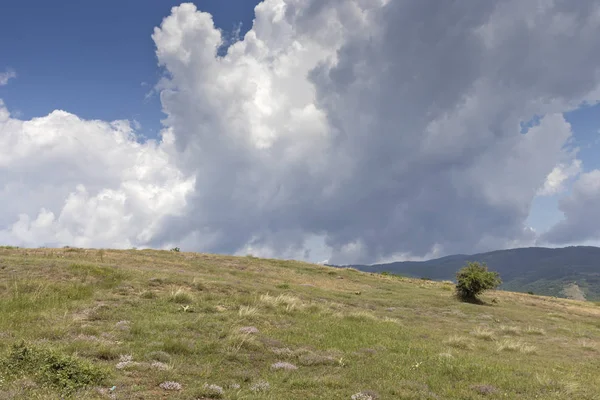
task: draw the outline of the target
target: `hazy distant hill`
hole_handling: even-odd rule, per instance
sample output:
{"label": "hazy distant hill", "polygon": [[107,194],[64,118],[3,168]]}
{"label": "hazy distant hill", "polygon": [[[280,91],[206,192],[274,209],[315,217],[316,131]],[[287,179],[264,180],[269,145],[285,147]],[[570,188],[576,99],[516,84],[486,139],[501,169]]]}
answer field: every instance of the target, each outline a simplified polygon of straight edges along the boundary
{"label": "hazy distant hill", "polygon": [[531,291],[537,294],[549,295],[561,297],[576,297],[578,286],[588,300],[600,300],[600,247],[577,246],[557,249],[541,248],[535,247],[496,251],[471,255],[454,255],[423,262],[396,262],[387,264],[365,265],[351,265],[359,270],[371,272],[388,272],[408,276],[434,279],[439,280],[454,280],[456,271],[468,261],[474,261],[485,262],[491,270],[499,272],[504,282],[501,288],[507,290],[523,292]]}

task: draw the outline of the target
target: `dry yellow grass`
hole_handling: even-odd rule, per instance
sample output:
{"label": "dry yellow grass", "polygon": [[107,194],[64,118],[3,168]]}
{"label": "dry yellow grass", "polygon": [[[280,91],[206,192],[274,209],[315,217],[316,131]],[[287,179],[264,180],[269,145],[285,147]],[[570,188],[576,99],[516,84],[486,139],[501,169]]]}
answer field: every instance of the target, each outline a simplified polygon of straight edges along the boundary
{"label": "dry yellow grass", "polygon": [[599,351],[599,346],[596,342],[589,340],[585,339],[582,339],[578,341],[578,342],[581,347],[586,350],[595,351],[593,352]]}
{"label": "dry yellow grass", "polygon": [[510,339],[506,339],[497,343],[497,352],[506,351],[516,351],[527,354],[531,354],[537,351],[536,347],[523,342]]}
{"label": "dry yellow grass", "polygon": [[444,341],[444,344],[456,348],[467,350],[473,349],[473,345],[472,341],[465,337],[457,335],[453,335]]}
{"label": "dry yellow grass", "polygon": [[524,333],[531,335],[546,335],[546,330],[542,328],[529,326],[525,329]]}
{"label": "dry yellow grass", "polygon": [[484,340],[491,341],[495,340],[495,335],[493,331],[489,328],[484,326],[477,326],[472,332],[471,330],[471,335],[479,339]]}
{"label": "dry yellow grass", "polygon": [[244,305],[243,305],[239,307],[238,313],[240,317],[251,317],[256,315],[259,313],[259,309],[256,307]]}

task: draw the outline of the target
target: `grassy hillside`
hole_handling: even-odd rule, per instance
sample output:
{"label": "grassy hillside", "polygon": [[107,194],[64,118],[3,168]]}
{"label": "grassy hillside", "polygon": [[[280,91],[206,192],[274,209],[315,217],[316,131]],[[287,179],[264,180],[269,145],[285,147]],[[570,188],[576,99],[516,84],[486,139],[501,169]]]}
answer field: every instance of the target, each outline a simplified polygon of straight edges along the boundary
{"label": "grassy hillside", "polygon": [[566,297],[565,288],[576,283],[588,300],[600,300],[600,248],[587,246],[574,246],[563,248],[553,249],[536,247],[505,250],[469,255],[457,255],[421,262],[398,262],[366,266],[354,266],[360,270],[372,272],[381,272],[385,271],[415,277],[427,277],[433,279],[454,279],[456,271],[465,265],[467,261],[485,262],[491,269],[499,272],[504,282],[501,288],[506,290],[517,291],[525,293],[531,291],[537,294],[551,296]]}
{"label": "grassy hillside", "polygon": [[487,305],[457,303],[449,283],[405,279],[293,262],[158,251],[123,251],[68,249],[4,249],[0,250],[0,399],[58,399],[65,394],[78,399],[411,399],[599,399],[600,387],[600,308],[597,304],[494,291],[483,297]]}

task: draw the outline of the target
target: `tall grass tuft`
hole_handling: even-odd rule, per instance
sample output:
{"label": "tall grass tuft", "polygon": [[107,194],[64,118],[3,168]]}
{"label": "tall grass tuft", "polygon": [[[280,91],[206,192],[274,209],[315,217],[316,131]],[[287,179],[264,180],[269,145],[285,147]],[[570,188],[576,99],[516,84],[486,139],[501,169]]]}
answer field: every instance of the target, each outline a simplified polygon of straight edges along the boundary
{"label": "tall grass tuft", "polygon": [[190,292],[185,289],[181,288],[176,289],[178,290],[171,291],[171,293],[169,299],[172,302],[179,304],[190,304],[194,302],[194,297]]}
{"label": "tall grass tuft", "polygon": [[494,332],[490,329],[486,327],[476,327],[470,334],[477,338],[488,341],[494,341],[495,337]]}

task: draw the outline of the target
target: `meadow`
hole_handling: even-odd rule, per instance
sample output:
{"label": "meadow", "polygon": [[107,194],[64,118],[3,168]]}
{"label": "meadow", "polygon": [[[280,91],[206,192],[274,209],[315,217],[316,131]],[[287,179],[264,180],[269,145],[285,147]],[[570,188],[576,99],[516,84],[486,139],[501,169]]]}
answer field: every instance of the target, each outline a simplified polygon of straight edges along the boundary
{"label": "meadow", "polygon": [[492,290],[481,297],[485,304],[469,304],[456,300],[452,283],[374,274],[291,261],[152,250],[24,249],[5,247],[0,248],[0,399],[345,399],[349,400],[404,399],[600,399],[600,305],[594,303]]}

